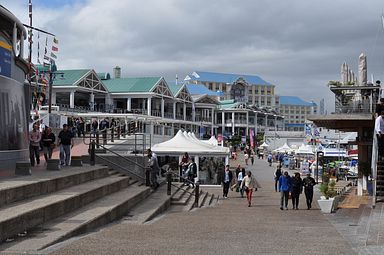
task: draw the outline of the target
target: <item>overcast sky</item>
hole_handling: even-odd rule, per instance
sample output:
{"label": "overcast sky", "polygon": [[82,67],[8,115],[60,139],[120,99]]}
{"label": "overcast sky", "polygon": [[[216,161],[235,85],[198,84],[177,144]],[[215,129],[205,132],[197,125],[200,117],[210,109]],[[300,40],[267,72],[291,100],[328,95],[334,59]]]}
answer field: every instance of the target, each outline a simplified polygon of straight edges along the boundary
{"label": "overcast sky", "polygon": [[[368,76],[374,75],[374,79],[384,80],[384,31],[381,21],[384,4],[383,0],[358,1],[354,0],[238,0],[107,0],[33,0],[33,25],[56,34],[59,41],[59,57],[57,64],[59,69],[92,68],[99,72],[112,72],[112,68],[117,65],[122,67],[122,77],[139,76],[163,76],[168,80],[174,80],[177,73],[180,79],[196,70],[257,75],[276,86],[276,95],[296,95],[307,101],[313,100],[318,103],[324,97],[327,110],[334,110],[334,97],[325,84],[330,80],[340,80],[340,66],[345,60],[357,75],[358,56],[363,51],[368,57]],[[28,0],[0,0],[0,3],[10,10],[24,23],[28,23]]]}

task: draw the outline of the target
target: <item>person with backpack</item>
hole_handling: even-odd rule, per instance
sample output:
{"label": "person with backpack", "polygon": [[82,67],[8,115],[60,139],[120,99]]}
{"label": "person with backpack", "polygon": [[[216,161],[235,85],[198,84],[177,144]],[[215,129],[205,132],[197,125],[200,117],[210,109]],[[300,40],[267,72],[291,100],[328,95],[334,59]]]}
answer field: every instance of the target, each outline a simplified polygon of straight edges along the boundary
{"label": "person with backpack", "polygon": [[282,175],[281,166],[278,165],[276,170],[274,174],[275,182],[275,190],[277,193],[277,187],[280,176]]}

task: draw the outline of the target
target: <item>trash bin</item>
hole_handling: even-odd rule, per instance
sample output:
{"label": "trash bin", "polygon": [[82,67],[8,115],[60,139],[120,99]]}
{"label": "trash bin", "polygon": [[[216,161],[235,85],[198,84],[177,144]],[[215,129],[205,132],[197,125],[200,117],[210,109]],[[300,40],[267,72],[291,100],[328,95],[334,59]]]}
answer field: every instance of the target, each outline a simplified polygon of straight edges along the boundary
{"label": "trash bin", "polygon": [[371,197],[373,194],[373,184],[371,180],[369,182],[368,180],[367,187],[368,193]]}

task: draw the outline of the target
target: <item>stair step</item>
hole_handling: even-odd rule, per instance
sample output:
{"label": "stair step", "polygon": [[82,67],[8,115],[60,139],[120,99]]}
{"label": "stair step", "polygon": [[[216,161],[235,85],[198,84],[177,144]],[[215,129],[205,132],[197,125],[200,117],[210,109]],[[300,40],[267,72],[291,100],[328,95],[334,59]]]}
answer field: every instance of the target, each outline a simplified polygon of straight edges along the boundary
{"label": "stair step", "polygon": [[53,173],[48,171],[30,176],[15,178],[7,178],[0,181],[0,207],[15,202],[50,193],[69,187],[108,176],[108,169],[104,166],[88,166],[87,168],[81,167],[73,167],[68,171],[56,171]]}
{"label": "stair step", "polygon": [[2,241],[17,234],[65,214],[92,202],[99,198],[117,191],[121,190],[129,185],[129,177],[113,176],[105,178],[91,181],[75,186],[70,187],[51,194],[33,198],[6,206],[0,212],[0,240]]}
{"label": "stair step", "polygon": [[202,192],[199,198],[199,201],[198,208],[202,208],[200,207],[204,206],[204,204],[209,194],[207,193],[209,192]]}
{"label": "stair step", "polygon": [[38,231],[33,231],[29,234],[33,235],[29,239],[28,235],[23,239],[14,243],[9,243],[4,245],[4,252],[35,252],[74,236],[88,232],[93,229],[106,224],[122,217],[133,207],[148,196],[151,191],[149,187],[139,186],[137,183],[122,190],[104,197],[82,208],[44,224],[44,231],[36,233]]}
{"label": "stair step", "polygon": [[186,205],[190,199],[193,195],[194,189],[189,189],[185,191],[177,191],[179,192],[183,192],[183,195],[179,198],[181,199],[175,200],[174,201],[171,197],[171,204],[174,205]]}
{"label": "stair step", "polygon": [[208,205],[210,205],[208,206],[212,205],[215,198],[215,196],[213,193],[210,197]]}
{"label": "stair step", "polygon": [[160,214],[166,211],[170,207],[171,203],[171,197],[167,195],[167,185],[162,185],[154,192],[147,198],[130,211],[129,212],[127,217],[125,217],[124,222],[135,224],[142,224],[153,219]]}
{"label": "stair step", "polygon": [[174,201],[178,201],[182,199],[182,198],[185,194],[190,188],[189,186],[185,186],[182,184],[180,184],[175,193],[172,195],[171,200]]}

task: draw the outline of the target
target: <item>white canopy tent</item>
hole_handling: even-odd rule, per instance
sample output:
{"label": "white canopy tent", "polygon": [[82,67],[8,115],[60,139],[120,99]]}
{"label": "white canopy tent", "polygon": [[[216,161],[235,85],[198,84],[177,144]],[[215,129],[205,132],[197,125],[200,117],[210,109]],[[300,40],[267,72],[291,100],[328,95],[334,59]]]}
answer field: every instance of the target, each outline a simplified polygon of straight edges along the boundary
{"label": "white canopy tent", "polygon": [[264,142],[258,147],[269,147],[269,145],[265,142]]}
{"label": "white canopy tent", "polygon": [[[180,129],[173,138],[169,140],[152,146],[151,150],[160,156],[179,156],[179,162],[181,161],[182,155],[186,152],[191,156],[195,156],[195,162],[197,165],[198,170],[199,168],[199,156],[210,157],[225,157],[225,164],[229,164],[229,148],[226,147],[216,146],[203,142],[198,139],[192,133],[182,132]],[[197,180],[199,180],[199,171],[197,171]]]}
{"label": "white canopy tent", "polygon": [[281,152],[283,153],[288,152],[286,153],[291,152],[294,151],[289,147],[287,143],[284,143],[284,145],[274,150],[276,152]]}
{"label": "white canopy tent", "polygon": [[304,155],[314,155],[314,153],[312,147],[313,146],[307,145],[302,144],[296,151],[295,149],[295,153],[297,154]]}

